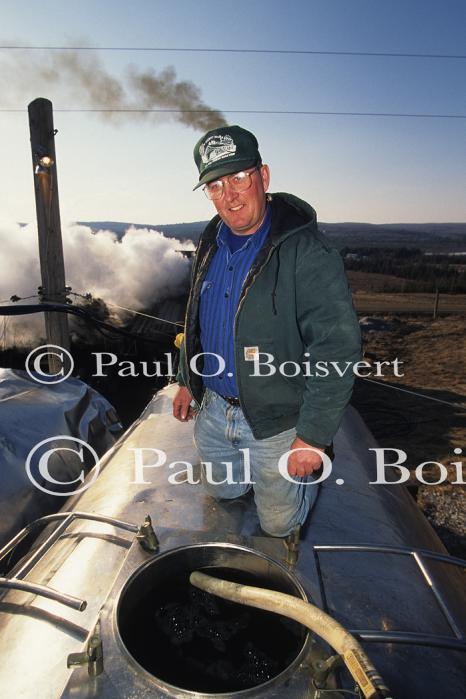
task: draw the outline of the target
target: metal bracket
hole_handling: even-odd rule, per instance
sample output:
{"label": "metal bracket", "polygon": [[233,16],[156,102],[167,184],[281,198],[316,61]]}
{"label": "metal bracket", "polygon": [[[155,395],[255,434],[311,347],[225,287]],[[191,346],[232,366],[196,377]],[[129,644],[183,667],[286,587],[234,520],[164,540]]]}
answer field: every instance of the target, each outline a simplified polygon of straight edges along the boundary
{"label": "metal bracket", "polygon": [[298,560],[299,553],[300,535],[301,526],[296,526],[291,533],[287,536],[285,540],[285,544],[287,549],[287,554],[286,561],[289,566],[295,566]]}
{"label": "metal bracket", "polygon": [[148,515],[146,515],[144,522],[139,528],[137,533],[136,538],[143,549],[149,552],[157,552],[159,549],[159,542],[152,525],[151,517]]}
{"label": "metal bracket", "polygon": [[93,633],[88,642],[86,648],[83,652],[69,654],[67,658],[67,667],[69,668],[77,666],[87,665],[89,676],[95,677],[101,674],[104,668],[103,663],[103,650],[102,641],[100,633],[100,621],[98,621]]}
{"label": "metal bracket", "polygon": [[343,661],[340,655],[336,654],[328,657],[324,660],[320,659],[313,663],[313,671],[315,687],[318,688],[324,688],[329,674],[339,667],[343,666]]}

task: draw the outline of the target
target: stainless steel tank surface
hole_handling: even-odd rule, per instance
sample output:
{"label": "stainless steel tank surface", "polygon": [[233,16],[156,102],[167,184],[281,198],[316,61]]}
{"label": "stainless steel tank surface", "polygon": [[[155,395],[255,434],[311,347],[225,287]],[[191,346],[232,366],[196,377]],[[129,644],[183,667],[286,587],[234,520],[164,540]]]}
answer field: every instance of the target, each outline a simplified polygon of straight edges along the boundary
{"label": "stainless steel tank surface", "polygon": [[[99,463],[100,474],[88,489],[70,498],[38,538],[31,552],[0,583],[0,699],[170,699],[279,699],[343,699],[356,688],[348,673],[340,668],[331,648],[293,620],[210,596],[189,584],[189,574],[197,569],[217,577],[276,590],[315,603],[356,635],[397,699],[460,699],[466,697],[466,621],[462,561],[450,557],[402,485],[369,485],[374,478],[369,449],[377,446],[356,412],[349,407],[336,438],[332,476],[324,481],[298,547],[262,534],[252,497],[218,503],[206,495],[199,479],[198,457],[192,442],[192,423],[180,424],[171,415],[171,401],[176,387],[170,386],[156,395],[139,419]],[[193,465],[191,482],[186,482],[186,464]]]}

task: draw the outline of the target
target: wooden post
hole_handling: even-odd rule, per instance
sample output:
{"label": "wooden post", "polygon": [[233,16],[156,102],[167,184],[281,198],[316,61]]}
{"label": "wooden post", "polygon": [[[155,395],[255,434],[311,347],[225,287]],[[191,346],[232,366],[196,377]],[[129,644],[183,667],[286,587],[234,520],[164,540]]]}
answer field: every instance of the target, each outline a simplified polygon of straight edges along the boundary
{"label": "wooden post", "polygon": [[[52,102],[43,98],[38,98],[28,105],[36,207],[42,287],[42,302],[66,303],[65,276],[59,205],[56,157],[55,150]],[[47,344],[54,344],[68,350],[70,346],[67,313],[44,313]],[[56,356],[49,355],[49,373],[57,373],[63,367]]]}
{"label": "wooden post", "polygon": [[433,319],[436,319],[437,317],[439,301],[439,292],[438,288],[436,288],[434,304]]}

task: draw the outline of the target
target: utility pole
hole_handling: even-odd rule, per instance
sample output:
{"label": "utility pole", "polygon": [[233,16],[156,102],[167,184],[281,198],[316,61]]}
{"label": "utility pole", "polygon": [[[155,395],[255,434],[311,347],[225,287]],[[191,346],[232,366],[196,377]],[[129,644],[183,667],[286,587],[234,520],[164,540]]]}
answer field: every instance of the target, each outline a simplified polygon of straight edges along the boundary
{"label": "utility pole", "polygon": [[[36,209],[42,286],[42,302],[66,303],[65,274],[59,206],[57,171],[54,137],[56,133],[53,123],[53,108],[50,100],[39,98],[28,104],[29,122],[33,168]],[[67,314],[58,312],[44,312],[47,343],[69,350],[70,345]],[[53,355],[48,355],[49,372],[53,374],[58,372],[63,368],[59,358]]]}
{"label": "utility pole", "polygon": [[433,319],[436,319],[438,314],[439,298],[439,290],[437,287],[435,291],[434,306],[433,315]]}

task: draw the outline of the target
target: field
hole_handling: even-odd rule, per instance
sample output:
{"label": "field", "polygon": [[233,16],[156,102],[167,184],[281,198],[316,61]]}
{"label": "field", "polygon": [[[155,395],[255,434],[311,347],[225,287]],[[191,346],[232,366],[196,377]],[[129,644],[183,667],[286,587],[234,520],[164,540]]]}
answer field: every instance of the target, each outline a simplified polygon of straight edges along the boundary
{"label": "field", "polygon": [[[421,294],[383,293],[373,294],[369,292],[356,292],[353,297],[357,311],[361,313],[377,313],[420,314],[433,316],[435,299],[434,294]],[[454,314],[466,315],[466,295],[460,295],[440,294],[437,312],[437,315]]]}
{"label": "field", "polygon": [[[445,301],[445,308],[459,309],[455,312],[432,319],[421,311],[432,302],[432,296],[424,295],[376,294],[365,291],[354,293],[355,304],[360,316],[385,309],[383,313],[377,312],[373,321],[368,323],[364,332],[364,348],[368,359],[392,361],[396,358],[403,362],[400,372],[405,374],[401,377],[391,375],[377,379],[382,385],[357,378],[352,403],[359,411],[381,446],[402,449],[408,455],[405,465],[411,469],[412,477],[410,490],[452,555],[466,556],[466,486],[452,483],[457,478],[456,469],[450,462],[466,461],[462,455],[454,454],[454,449],[462,449],[466,455],[466,314],[464,297],[453,297]],[[423,485],[414,479],[414,468],[425,461],[439,462],[447,468],[448,478],[441,485]],[[424,477],[430,481],[440,480],[440,467],[432,465],[424,469]],[[463,478],[466,479],[466,468],[462,468]]]}
{"label": "field", "polygon": [[[407,280],[389,275],[354,271],[348,271],[347,276],[353,295],[354,303],[357,311],[362,314],[375,313],[411,313],[433,315],[435,300],[435,293],[402,293]],[[455,294],[439,293],[438,315],[443,315],[449,313],[466,314],[466,294]],[[383,290],[388,286],[399,288],[399,293],[387,293]]]}

